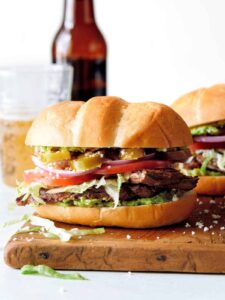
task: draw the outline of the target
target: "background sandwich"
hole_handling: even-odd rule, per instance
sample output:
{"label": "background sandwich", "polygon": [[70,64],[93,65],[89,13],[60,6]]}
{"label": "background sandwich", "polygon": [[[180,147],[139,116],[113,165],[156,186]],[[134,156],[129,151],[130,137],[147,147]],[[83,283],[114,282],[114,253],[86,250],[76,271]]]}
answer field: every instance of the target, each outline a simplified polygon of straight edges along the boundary
{"label": "background sandwich", "polygon": [[129,103],[117,97],[96,97],[86,102],[62,102],[46,109],[39,114],[28,133],[26,141],[27,145],[36,147],[33,159],[36,169],[24,171],[24,181],[18,188],[17,205],[34,204],[39,215],[56,221],[93,226],[116,226],[136,228],[156,227],[180,222],[188,217],[195,204],[196,196],[192,190],[196,186],[197,178],[190,177],[182,174],[174,168],[175,164],[186,160],[191,155],[186,146],[192,143],[190,132],[187,126],[180,116],[167,106],[151,102],[141,103]]}
{"label": "background sandwich", "polygon": [[184,174],[195,176],[199,176],[199,181],[196,189],[197,193],[211,195],[217,195],[225,194],[225,83],[207,88],[203,88],[189,93],[181,97],[173,103],[172,107],[185,121],[191,129],[194,142],[190,147],[192,152],[192,156],[182,167]]}

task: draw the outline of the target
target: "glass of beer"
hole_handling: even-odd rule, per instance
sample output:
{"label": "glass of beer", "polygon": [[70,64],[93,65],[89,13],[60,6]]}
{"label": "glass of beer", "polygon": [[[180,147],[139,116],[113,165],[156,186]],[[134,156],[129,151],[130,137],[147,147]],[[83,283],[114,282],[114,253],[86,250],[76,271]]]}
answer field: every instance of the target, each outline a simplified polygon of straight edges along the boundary
{"label": "glass of beer", "polygon": [[[70,100],[72,87],[73,73],[72,67],[65,65],[57,65],[54,64],[45,66],[31,66],[0,68],[0,136],[1,140],[0,147],[1,165],[2,179],[5,184],[9,186],[15,186],[17,181],[23,181],[23,171],[33,167],[31,156],[33,149],[25,145],[25,138],[28,130],[31,125],[33,120],[37,113],[47,106],[63,100]],[[48,133],[43,131],[43,135]]]}

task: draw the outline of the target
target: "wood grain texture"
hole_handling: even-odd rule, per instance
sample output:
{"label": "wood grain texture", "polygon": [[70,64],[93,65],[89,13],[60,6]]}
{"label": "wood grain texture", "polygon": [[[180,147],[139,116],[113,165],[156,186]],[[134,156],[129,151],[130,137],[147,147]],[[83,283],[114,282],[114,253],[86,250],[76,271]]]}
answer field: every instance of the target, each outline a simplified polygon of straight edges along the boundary
{"label": "wood grain texture", "polygon": [[[32,235],[25,233],[15,234],[10,240],[5,248],[5,262],[10,266],[14,268],[19,268],[26,264],[45,264],[56,269],[81,270],[128,271],[139,271],[209,273],[225,273],[225,231],[223,228],[225,225],[225,198],[219,198],[216,199],[201,197],[196,204],[196,208],[190,218],[184,223],[159,229],[139,230],[111,228],[106,229],[106,233],[101,235],[91,235],[76,239],[66,243],[58,240],[48,239],[37,233]],[[58,227],[70,228],[70,226],[57,223]],[[198,221],[204,224],[204,228],[198,228]],[[186,227],[186,223],[190,224],[190,227]]]}

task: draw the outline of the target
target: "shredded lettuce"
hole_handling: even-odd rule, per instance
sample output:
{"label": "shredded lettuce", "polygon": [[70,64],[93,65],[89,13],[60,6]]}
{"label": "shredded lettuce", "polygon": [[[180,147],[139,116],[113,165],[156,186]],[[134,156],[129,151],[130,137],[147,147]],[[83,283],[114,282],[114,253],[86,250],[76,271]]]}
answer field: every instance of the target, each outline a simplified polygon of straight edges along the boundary
{"label": "shredded lettuce", "polygon": [[193,168],[195,169],[186,170],[184,171],[185,175],[192,176],[192,177],[197,176],[224,176],[224,174],[223,173],[214,171],[206,170],[205,174],[202,174],[201,170],[199,169],[201,168]]}
{"label": "shredded lettuce", "polygon": [[24,183],[26,182],[20,182],[22,183],[18,183],[17,189],[17,193],[18,197],[19,197],[23,196],[22,201],[26,201],[31,195],[34,200],[36,205],[45,204],[45,202],[41,199],[39,194],[40,192],[40,190],[43,186],[43,184],[36,182],[34,182],[30,184]]}
{"label": "shredded lettuce", "polygon": [[206,173],[207,167],[210,161],[212,160],[214,156],[212,151],[210,151],[206,156],[205,154],[205,158],[200,169],[200,171],[201,175],[205,175]]}
{"label": "shredded lettuce", "polygon": [[120,174],[118,174],[117,177],[117,181],[113,180],[106,180],[105,190],[107,194],[111,196],[114,201],[114,208],[118,207],[119,201],[120,190],[123,182],[125,181],[123,176]]}
{"label": "shredded lettuce", "polygon": [[205,175],[208,164],[211,160],[214,160],[215,163],[219,169],[219,170],[224,171],[225,171],[225,150],[219,149],[221,150],[217,151],[212,149],[208,150],[200,150],[196,151],[197,154],[201,154],[205,159],[202,164],[201,171],[202,169],[202,174]]}
{"label": "shredded lettuce", "polygon": [[78,280],[86,280],[88,279],[78,273],[73,273],[67,274],[58,272],[51,268],[45,265],[36,265],[38,266],[30,265],[24,265],[21,269],[21,274],[26,275],[40,275],[53,278],[65,279]]}
{"label": "shredded lettuce", "polygon": [[62,241],[64,242],[68,242],[71,238],[80,236],[96,234],[101,234],[105,233],[105,232],[104,228],[82,229],[75,228],[68,230],[61,228],[55,226],[54,222],[48,219],[42,218],[37,216],[33,216],[23,215],[20,219],[16,220],[12,220],[4,223],[0,226],[0,229],[22,222],[29,222],[33,226],[28,225],[18,230],[17,233],[21,233],[38,232],[44,235],[49,238],[58,238]]}
{"label": "shredded lettuce", "polygon": [[72,228],[74,229],[68,230],[67,230],[63,228],[56,227],[53,221],[39,217],[35,216],[30,216],[30,221],[32,225],[40,227],[40,232],[42,232],[46,237],[51,238],[58,238],[62,241],[64,242],[68,242],[71,238],[85,235],[100,234],[104,233],[105,232],[104,228],[84,229]]}
{"label": "shredded lettuce", "polygon": [[218,134],[219,130],[216,126],[210,125],[202,125],[204,126],[200,126],[192,128],[191,129],[191,134],[197,136],[195,135],[201,136],[199,135],[204,135],[208,134],[210,135],[214,135]]}
{"label": "shredded lettuce", "polygon": [[41,228],[42,227],[37,226],[29,227],[30,226],[26,226],[22,228],[17,231],[17,233],[25,233],[36,232],[40,232]]}

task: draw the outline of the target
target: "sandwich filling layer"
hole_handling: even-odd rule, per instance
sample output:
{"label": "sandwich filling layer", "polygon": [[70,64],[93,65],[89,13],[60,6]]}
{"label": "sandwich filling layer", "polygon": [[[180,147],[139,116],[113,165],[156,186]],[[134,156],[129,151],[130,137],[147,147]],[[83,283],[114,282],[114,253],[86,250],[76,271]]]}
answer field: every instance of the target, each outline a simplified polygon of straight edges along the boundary
{"label": "sandwich filling layer", "polygon": [[36,169],[25,171],[24,180],[18,187],[17,205],[23,205],[32,204],[36,205],[53,204],[64,206],[95,207],[107,207],[128,206],[149,205],[178,200],[184,193],[193,189],[197,183],[197,177],[186,176],[176,169],[177,162],[186,161],[190,154],[188,150],[183,148],[157,149],[128,149],[110,148],[98,149],[38,147],[35,152],[36,154],[33,160],[36,166]]}
{"label": "sandwich filling layer", "polygon": [[180,164],[180,168],[183,173],[190,176],[225,176],[225,121],[220,121],[215,123],[203,125],[191,128],[191,132],[193,136],[194,143],[190,147],[192,154],[185,163]]}

